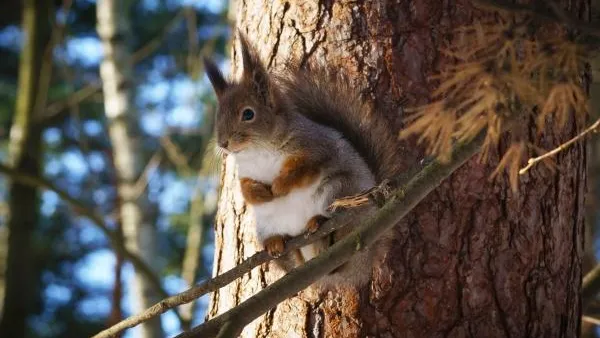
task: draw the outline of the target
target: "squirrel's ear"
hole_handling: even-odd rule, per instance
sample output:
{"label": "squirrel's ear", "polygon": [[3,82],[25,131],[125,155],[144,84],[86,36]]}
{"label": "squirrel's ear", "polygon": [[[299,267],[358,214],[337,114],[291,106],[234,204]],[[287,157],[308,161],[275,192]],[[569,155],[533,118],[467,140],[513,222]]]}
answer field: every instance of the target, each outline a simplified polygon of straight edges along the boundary
{"label": "squirrel's ear", "polygon": [[214,89],[217,96],[220,96],[223,92],[228,86],[228,84],[223,75],[216,64],[210,59],[204,56],[204,66],[209,79]]}
{"label": "squirrel's ear", "polygon": [[254,49],[249,44],[244,34],[238,31],[238,35],[240,43],[243,65],[243,76],[244,80],[251,82],[256,91],[266,102],[269,97],[269,86],[268,73],[260,61]]}

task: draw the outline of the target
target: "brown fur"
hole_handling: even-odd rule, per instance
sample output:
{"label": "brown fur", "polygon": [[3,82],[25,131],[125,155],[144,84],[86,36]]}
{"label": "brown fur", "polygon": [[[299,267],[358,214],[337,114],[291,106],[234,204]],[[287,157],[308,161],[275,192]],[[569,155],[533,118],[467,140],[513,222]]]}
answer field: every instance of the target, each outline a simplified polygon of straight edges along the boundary
{"label": "brown fur", "polygon": [[322,215],[314,215],[307,223],[307,227],[306,225],[307,230],[309,233],[313,233],[317,231],[321,226],[322,224],[326,222],[329,218],[326,217]]}
{"label": "brown fur", "polygon": [[246,202],[253,205],[267,202],[272,201],[274,197],[270,185],[254,180],[250,178],[240,178],[241,191],[243,196]]}
{"label": "brown fur", "polygon": [[369,106],[362,100],[350,80],[339,71],[331,72],[318,66],[299,68],[294,64],[290,64],[286,71],[277,75],[278,83],[283,91],[283,95],[295,104],[296,111],[316,122],[342,132],[345,137],[354,147],[367,163],[374,174],[378,183],[399,173],[401,169],[398,160],[400,144],[397,137],[391,129],[387,120],[380,115],[370,114]]}
{"label": "brown fur", "polygon": [[272,256],[276,257],[280,255],[284,250],[285,245],[285,241],[284,236],[279,235],[275,235],[270,237],[265,240],[263,244],[268,253]]}
{"label": "brown fur", "polygon": [[277,178],[273,181],[271,190],[274,196],[278,197],[286,195],[294,189],[307,186],[313,183],[317,178],[320,172],[320,168],[319,163],[311,160],[309,156],[300,153],[299,155],[289,156],[284,163]]}

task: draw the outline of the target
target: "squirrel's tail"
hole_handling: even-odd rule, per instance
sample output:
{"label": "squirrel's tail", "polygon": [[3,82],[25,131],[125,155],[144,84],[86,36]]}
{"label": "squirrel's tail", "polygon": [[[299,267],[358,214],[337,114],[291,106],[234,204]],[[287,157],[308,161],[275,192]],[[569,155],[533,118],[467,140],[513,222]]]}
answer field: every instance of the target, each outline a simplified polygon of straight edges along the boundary
{"label": "squirrel's tail", "polygon": [[384,116],[371,113],[366,104],[361,100],[358,92],[353,88],[348,79],[341,75],[333,76],[324,69],[306,68],[295,68],[280,78],[284,91],[284,97],[289,98],[294,105],[298,112],[318,123],[340,131],[349,141],[365,161],[375,176],[378,183],[398,173],[400,168],[398,159],[399,149],[398,137]]}

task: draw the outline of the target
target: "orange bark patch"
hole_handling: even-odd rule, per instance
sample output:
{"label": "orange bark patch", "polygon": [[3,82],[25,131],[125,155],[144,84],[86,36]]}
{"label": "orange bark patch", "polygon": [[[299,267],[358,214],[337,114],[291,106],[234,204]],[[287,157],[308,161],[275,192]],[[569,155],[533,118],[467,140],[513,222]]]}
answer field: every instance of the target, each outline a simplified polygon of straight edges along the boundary
{"label": "orange bark patch", "polygon": [[264,183],[248,178],[241,178],[240,182],[242,194],[246,202],[250,204],[259,204],[271,201],[274,197],[270,186]]}
{"label": "orange bark patch", "polygon": [[319,163],[310,160],[307,156],[301,155],[297,155],[288,157],[281,168],[279,175],[273,182],[271,190],[272,190],[274,196],[284,196],[294,189],[307,186],[313,183],[317,178],[320,171]]}

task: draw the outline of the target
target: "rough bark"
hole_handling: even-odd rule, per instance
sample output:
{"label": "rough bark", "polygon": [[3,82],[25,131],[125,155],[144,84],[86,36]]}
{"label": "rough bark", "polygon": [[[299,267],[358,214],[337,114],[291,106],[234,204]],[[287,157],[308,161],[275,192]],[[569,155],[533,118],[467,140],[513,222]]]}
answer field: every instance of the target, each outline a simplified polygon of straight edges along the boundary
{"label": "rough bark", "polygon": [[[22,25],[25,36],[23,49],[20,58],[18,92],[13,123],[10,134],[9,159],[13,168],[22,173],[36,177],[40,177],[41,127],[33,122],[34,117],[47,92],[40,92],[40,73],[44,62],[52,62],[43,58],[45,49],[49,42],[50,33],[49,16],[50,4],[44,0],[28,0],[23,2],[23,18]],[[7,225],[8,239],[8,247],[4,270],[4,293],[2,313],[0,324],[0,337],[24,337],[27,331],[26,325],[37,295],[35,284],[38,279],[35,275],[35,249],[33,245],[33,236],[39,220],[38,204],[39,203],[37,188],[12,181],[9,185],[9,216]]]}
{"label": "rough bark", "polygon": [[[587,166],[588,174],[588,189],[586,203],[586,221],[585,232],[584,253],[582,270],[584,275],[594,268],[598,262],[595,256],[594,244],[597,237],[597,223],[600,218],[600,147],[600,138],[596,137],[589,138],[588,149],[588,162]],[[591,72],[592,78],[589,89],[591,107],[590,112],[590,121],[594,121],[600,118],[600,56],[595,56],[591,61]],[[590,323],[582,322],[582,337],[592,338],[598,336],[596,332],[596,325]],[[591,0],[591,21],[596,23],[600,22],[600,0]]]}
{"label": "rough bark", "polygon": [[[246,327],[243,337],[363,337],[367,336],[400,337],[474,336],[479,337],[534,337],[577,336],[580,325],[579,296],[583,247],[584,191],[586,183],[585,147],[579,144],[557,157],[558,170],[550,172],[536,168],[523,177],[517,194],[512,192],[505,176],[490,182],[489,177],[497,163],[497,153],[487,165],[471,161],[449,178],[404,220],[409,226],[395,232],[394,244],[383,264],[376,266],[371,284],[357,292],[318,295],[305,291],[281,304]],[[471,7],[467,1],[364,1],[322,1],[318,2],[248,0],[237,4],[238,26],[258,48],[267,67],[277,67],[290,58],[325,63],[350,74],[367,99],[373,101],[376,114],[385,114],[393,126],[401,127],[402,107],[426,103],[435,85],[426,79],[449,62],[438,51],[449,41],[446,33],[487,14]],[[228,158],[223,168],[221,197],[216,225],[214,275],[226,271],[256,251],[251,218],[241,196],[232,160]],[[263,265],[212,296],[208,317],[219,314],[255,293],[279,276],[275,270]],[[539,145],[549,149],[574,135],[578,126],[573,122],[568,128],[545,134]],[[410,142],[402,148],[405,168],[410,168],[424,157],[422,152]],[[589,10],[586,1],[570,1],[571,11],[582,16]],[[232,57],[239,63],[235,50]]]}
{"label": "rough bark", "polygon": [[[105,112],[108,122],[109,134],[113,149],[114,163],[117,179],[117,187],[120,204],[119,208],[126,248],[137,254],[151,266],[158,256],[156,228],[148,221],[147,208],[147,199],[145,194],[136,192],[135,185],[143,170],[143,166],[138,138],[140,135],[137,116],[133,100],[134,85],[132,61],[130,46],[131,34],[129,17],[132,0],[100,0],[97,4],[98,33],[103,42],[104,58],[100,67],[100,74],[102,79],[105,104]],[[159,294],[149,279],[142,273],[136,269],[133,285],[133,300],[139,309],[150,307],[160,299]],[[162,337],[163,333],[159,317],[142,324],[142,337]]]}

